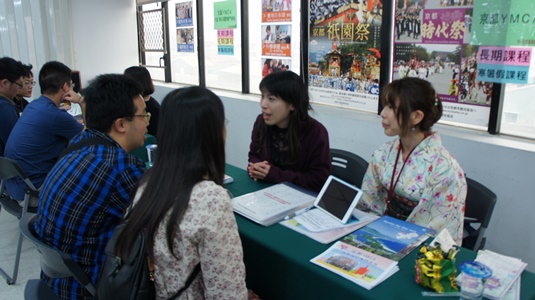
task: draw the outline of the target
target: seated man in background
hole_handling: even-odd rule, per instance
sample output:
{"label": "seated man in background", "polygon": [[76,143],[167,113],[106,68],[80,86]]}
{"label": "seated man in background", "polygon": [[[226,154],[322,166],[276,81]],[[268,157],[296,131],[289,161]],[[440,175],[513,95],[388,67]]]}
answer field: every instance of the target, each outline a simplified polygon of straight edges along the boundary
{"label": "seated man in background", "polygon": [[2,57],[0,60],[0,156],[4,156],[5,147],[9,136],[12,130],[19,118],[19,113],[16,108],[15,104],[12,100],[22,87],[22,76],[26,72],[22,64],[9,57]]}
{"label": "seated man in background", "polygon": [[[17,161],[35,186],[39,188],[56,162],[60,153],[64,150],[71,138],[82,131],[84,127],[65,111],[59,109],[60,103],[65,99],[77,103],[83,104],[83,98],[72,90],[71,69],[59,62],[53,61],[44,64],[39,73],[39,81],[42,95],[30,103],[25,109],[23,114],[13,129],[5,149],[5,156]],[[6,181],[6,188],[12,198],[19,201],[24,200],[24,190],[26,185],[19,177]],[[32,199],[29,206],[36,206],[37,199]]]}
{"label": "seated man in background", "polygon": [[[104,256],[105,247],[114,229],[119,223],[129,204],[130,194],[144,171],[144,163],[127,152],[143,146],[150,115],[146,113],[145,102],[141,95],[141,89],[135,81],[123,75],[110,74],[97,76],[84,91],[86,107],[85,114],[86,130],[72,139],[64,157],[60,158],[45,181],[40,195],[35,229],[42,241],[60,250],[71,254],[92,280],[96,284]],[[63,299],[82,299],[90,294],[73,277],[53,279],[42,273],[42,277]]]}
{"label": "seated man in background", "polygon": [[28,98],[32,97],[33,88],[35,83],[32,70],[33,66],[31,64],[27,65],[23,65],[26,71],[26,72],[23,76],[22,85],[23,85],[13,99],[14,103],[20,115],[29,103],[25,97]]}

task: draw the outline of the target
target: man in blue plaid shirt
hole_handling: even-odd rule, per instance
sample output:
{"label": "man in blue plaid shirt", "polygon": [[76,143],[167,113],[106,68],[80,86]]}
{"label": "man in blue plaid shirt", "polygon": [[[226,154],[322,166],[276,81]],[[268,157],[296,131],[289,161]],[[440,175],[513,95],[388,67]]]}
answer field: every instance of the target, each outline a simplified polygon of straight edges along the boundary
{"label": "man in blue plaid shirt", "polygon": [[[73,146],[75,150],[60,158],[45,180],[39,200],[35,230],[44,242],[71,255],[83,268],[94,284],[96,284],[104,257],[105,247],[115,227],[120,221],[130,203],[130,195],[144,171],[144,163],[128,153],[143,146],[150,118],[137,83],[123,75],[109,74],[96,77],[84,91],[85,118],[86,130],[71,139],[71,145],[92,139],[79,149]],[[81,299],[91,295],[73,277],[53,279],[42,273],[42,277],[62,299]]]}

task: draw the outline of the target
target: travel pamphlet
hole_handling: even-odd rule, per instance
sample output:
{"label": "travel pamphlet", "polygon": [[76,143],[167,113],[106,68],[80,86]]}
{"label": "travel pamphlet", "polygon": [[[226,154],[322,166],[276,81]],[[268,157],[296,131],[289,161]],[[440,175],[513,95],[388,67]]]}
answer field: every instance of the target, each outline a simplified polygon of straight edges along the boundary
{"label": "travel pamphlet", "polygon": [[399,270],[397,262],[366,251],[339,241],[324,252],[311,260],[311,262],[343,277],[369,290],[376,286]]}
{"label": "travel pamphlet", "polygon": [[395,261],[399,261],[426,240],[435,234],[434,230],[407,222],[388,216],[384,216],[371,223],[355,231],[344,238],[342,242]]}
{"label": "travel pamphlet", "polygon": [[[377,219],[378,216],[357,210],[353,214],[352,219],[346,224],[342,224],[320,210],[316,209],[312,209],[306,212],[288,220],[282,221],[280,224],[309,237],[323,244],[327,244],[336,240],[364,226]],[[327,222],[324,221],[325,217],[331,219],[338,225],[322,227],[325,223],[332,223],[327,220]]]}
{"label": "travel pamphlet", "polygon": [[277,223],[289,216],[294,216],[297,211],[310,208],[317,197],[314,193],[289,183],[280,183],[255,192],[246,194],[235,198],[231,201],[235,212],[253,221],[262,225],[267,226]]}

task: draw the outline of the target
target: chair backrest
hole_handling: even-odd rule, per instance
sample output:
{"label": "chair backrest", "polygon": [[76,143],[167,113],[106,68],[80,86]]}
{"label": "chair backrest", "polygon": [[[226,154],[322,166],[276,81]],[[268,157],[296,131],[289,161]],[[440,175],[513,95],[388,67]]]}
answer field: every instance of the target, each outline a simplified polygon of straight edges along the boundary
{"label": "chair backrest", "polygon": [[476,251],[484,247],[485,241],[484,233],[489,224],[497,199],[496,194],[486,187],[478,182],[470,178],[466,178],[467,184],[467,194],[465,208],[465,218],[464,225],[465,231],[468,235],[463,238],[462,246]]}
{"label": "chair backrest", "polygon": [[330,174],[341,179],[360,188],[362,184],[362,181],[368,167],[368,162],[361,157],[356,154],[344,150],[336,149],[331,149],[331,162],[332,166]]}
{"label": "chair backrest", "polygon": [[34,230],[34,226],[36,215],[30,214],[24,214],[21,219],[19,225],[22,234],[35,245],[40,255],[41,268],[44,274],[51,278],[60,278],[73,277],[89,291],[91,295],[95,295],[95,288],[89,277],[77,263],[70,254],[58,250],[48,245],[41,241]]}
{"label": "chair backrest", "polygon": [[[18,162],[12,159],[4,157],[0,157],[0,202],[4,207],[6,211],[20,219],[20,216],[28,210],[28,203],[29,195],[32,194],[38,198],[39,192],[25,173],[24,171],[18,163]],[[26,184],[26,195],[24,203],[24,208],[20,207],[17,201],[8,196],[5,190],[5,181],[16,177],[20,177]]]}

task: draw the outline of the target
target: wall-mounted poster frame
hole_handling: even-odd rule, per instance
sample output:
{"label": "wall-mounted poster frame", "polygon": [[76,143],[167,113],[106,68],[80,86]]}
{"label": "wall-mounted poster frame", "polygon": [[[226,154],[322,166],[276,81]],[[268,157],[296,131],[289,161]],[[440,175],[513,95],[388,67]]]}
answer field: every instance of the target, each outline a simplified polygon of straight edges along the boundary
{"label": "wall-mounted poster frame", "polygon": [[491,131],[491,105],[494,99],[499,97],[499,91],[501,87],[496,84],[479,80],[477,76],[478,54],[479,46],[470,44],[473,12],[473,0],[395,0],[394,5],[393,48],[392,80],[407,77],[417,77],[427,80],[432,83],[443,103],[443,114],[441,122]]}
{"label": "wall-mounted poster frame", "polygon": [[308,26],[308,44],[303,49],[307,59],[306,64],[307,68],[304,72],[312,101],[337,106],[362,110],[377,112],[378,108],[378,98],[382,77],[384,54],[381,38],[384,30],[383,18],[389,19],[389,15],[385,15],[383,4],[381,0],[356,1],[352,0],[311,0],[308,4]]}

